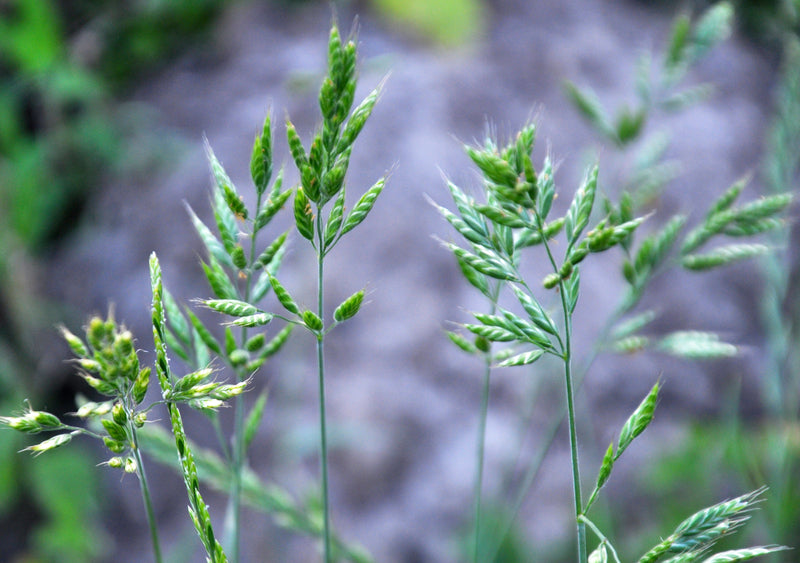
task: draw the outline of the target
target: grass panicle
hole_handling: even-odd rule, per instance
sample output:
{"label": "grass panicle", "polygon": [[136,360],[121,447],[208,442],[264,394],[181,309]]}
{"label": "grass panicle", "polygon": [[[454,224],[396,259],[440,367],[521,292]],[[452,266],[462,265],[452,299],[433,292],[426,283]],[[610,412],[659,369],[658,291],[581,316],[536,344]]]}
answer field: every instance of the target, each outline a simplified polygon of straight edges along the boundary
{"label": "grass panicle", "polygon": [[[595,353],[603,348],[622,352],[650,348],[689,358],[711,358],[735,355],[736,347],[723,341],[714,333],[686,329],[655,338],[642,333],[657,315],[649,309],[629,316],[654,277],[668,266],[676,264],[695,272],[726,265],[770,252],[769,246],[745,240],[780,227],[791,197],[782,193],[738,206],[734,205],[746,181],[739,181],[714,203],[702,222],[689,231],[687,216],[675,215],[646,237],[636,237],[640,227],[652,214],[640,209],[660,187],[644,181],[645,188],[623,188],[617,203],[602,195],[602,214],[598,219],[598,166],[590,167],[563,217],[550,217],[556,187],[549,155],[537,172],[531,159],[536,127],[527,124],[505,148],[488,138],[481,146],[466,146],[466,153],[482,174],[481,198],[473,197],[448,181],[448,186],[456,211],[434,204],[441,215],[464,239],[466,244],[442,243],[452,252],[465,279],[488,298],[491,314],[473,313],[476,322],[461,325],[473,340],[455,332],[448,335],[459,348],[474,355],[492,353],[484,379],[479,419],[474,519],[475,523],[473,561],[483,560],[479,546],[481,491],[489,371],[494,367],[526,366],[549,354],[562,362],[565,386],[565,405],[572,463],[573,497],[579,562],[588,561],[586,526],[601,540],[601,546],[590,555],[593,561],[616,554],[612,544],[586,516],[621,454],[652,420],[660,384],[656,384],[624,425],[616,448],[611,443],[604,454],[595,487],[585,504],[582,496],[577,427],[575,421],[575,391],[584,373],[574,374],[571,319],[580,298],[580,264],[591,255],[617,248],[623,252],[622,273],[629,286],[625,296],[608,323]],[[666,63],[669,76],[652,88],[640,89],[642,106],[636,113],[625,113],[614,123],[593,96],[568,85],[572,100],[599,132],[621,147],[640,138],[645,113],[668,104],[655,104],[655,99],[667,100],[668,91],[678,86],[678,77],[730,31],[730,5],[721,3],[711,9],[694,24],[685,18],[677,22]],[[521,275],[522,250],[537,246],[553,270],[541,280],[539,291]],[[650,144],[650,155],[641,158],[640,180],[648,174],[664,183],[668,178],[659,159],[664,150]],[[513,293],[528,318],[500,308],[492,283]],[[707,252],[699,249],[713,240],[736,237],[737,242],[723,242]],[[511,513],[519,509],[523,488]],[[493,351],[492,344],[504,346],[500,352]],[[565,239],[564,244],[554,244],[559,235]],[[559,314],[550,314],[555,301]],[[548,297],[548,290],[557,290],[557,295]],[[563,247],[561,257],[553,251]]]}
{"label": "grass panicle", "polygon": [[[357,78],[356,49],[355,36],[344,40],[334,24],[329,36],[327,73],[323,80],[319,96],[322,123],[314,135],[307,151],[295,127],[287,117],[287,141],[300,177],[300,185],[296,188],[293,208],[296,228],[301,237],[309,241],[317,254],[317,311],[307,310],[301,311],[287,289],[276,279],[271,279],[271,284],[282,306],[290,314],[289,321],[303,326],[315,336],[316,341],[320,431],[320,454],[323,524],[323,550],[326,563],[334,560],[334,548],[331,536],[331,523],[329,495],[326,396],[325,385],[324,342],[326,333],[338,324],[353,317],[359,311],[364,295],[364,290],[357,291],[335,308],[332,324],[325,320],[324,278],[324,260],[342,237],[365,220],[383,189],[386,179],[382,178],[364,192],[349,213],[345,213],[346,176],[353,145],[376,104],[383,86],[383,81],[353,110]],[[326,213],[325,206],[332,201],[332,208]]]}

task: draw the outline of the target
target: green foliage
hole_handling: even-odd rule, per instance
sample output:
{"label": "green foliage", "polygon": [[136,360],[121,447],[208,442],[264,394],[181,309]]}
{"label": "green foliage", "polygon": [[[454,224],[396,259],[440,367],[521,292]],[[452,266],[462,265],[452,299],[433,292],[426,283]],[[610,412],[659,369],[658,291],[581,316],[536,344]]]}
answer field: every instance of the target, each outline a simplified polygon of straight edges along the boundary
{"label": "green foliage", "polygon": [[35,531],[32,541],[35,551],[48,560],[74,563],[101,559],[110,549],[109,541],[97,524],[92,524],[99,507],[97,503],[98,496],[91,493],[99,487],[91,472],[87,470],[85,460],[88,453],[79,447],[73,449],[56,451],[48,455],[47,463],[29,463],[29,481],[35,484],[35,502],[45,514],[45,524]]}
{"label": "green foliage", "polygon": [[482,29],[483,14],[486,9],[480,0],[443,0],[432,5],[422,0],[373,0],[378,10],[396,22],[406,26],[439,44],[446,46],[456,46],[465,42]]}
{"label": "green foliage", "polygon": [[[739,419],[740,398],[734,395],[725,402],[727,414],[722,420],[692,427],[676,448],[647,474],[645,485],[665,500],[659,511],[664,519],[673,517],[678,508],[669,500],[676,490],[687,491],[687,482],[698,495],[719,490],[720,481],[711,464],[726,467],[726,481],[738,481],[749,487],[764,483],[769,484],[769,499],[754,518],[758,533],[762,536],[766,531],[779,542],[791,545],[800,534],[797,506],[800,490],[797,486],[798,464],[797,430],[798,426],[797,394],[791,390],[796,389],[799,374],[794,342],[796,334],[793,328],[797,297],[786,277],[788,227],[781,223],[767,232],[770,250],[760,261],[765,282],[762,313],[762,322],[765,329],[768,355],[764,377],[758,379],[758,393],[747,394],[749,409],[756,405],[766,415],[759,421],[744,421]],[[800,105],[800,60],[796,37],[788,36],[785,40],[784,63],[773,121],[769,133],[763,173],[769,195],[766,201],[796,188],[800,142],[800,130],[794,117]],[[739,189],[720,197],[717,213],[726,216]],[[774,556],[775,561],[792,561],[792,555]]]}
{"label": "green foliage", "polygon": [[[36,270],[35,262],[47,247],[72,229],[94,187],[121,166],[129,173],[141,165],[127,158],[123,165],[120,160],[121,150],[130,137],[144,135],[129,126],[130,112],[111,100],[117,81],[106,71],[113,66],[122,70],[128,81],[145,69],[113,43],[121,40],[124,47],[139,44],[146,33],[158,41],[171,40],[176,47],[211,21],[186,17],[192,12],[199,12],[222,2],[156,2],[120,9],[116,2],[56,2],[52,0],[11,0],[2,4],[0,22],[0,297],[0,315],[4,325],[0,333],[0,363],[5,374],[30,372],[35,364],[28,336],[52,326],[56,320],[52,315],[58,307],[34,292],[37,285],[18,280],[20,271]],[[49,547],[46,551],[54,561],[85,561],[100,558],[101,540],[93,537],[88,517],[79,518],[75,515],[90,505],[96,492],[88,486],[81,502],[76,499],[73,513],[53,513],[32,541]],[[35,465],[40,480],[19,480],[21,496],[44,498],[36,491],[49,485],[61,470],[55,455]],[[4,411],[8,411],[25,396],[40,404],[51,399],[49,389],[34,389],[13,380],[14,388],[0,391]],[[93,36],[101,64],[89,53],[75,48],[76,37],[82,33]],[[123,22],[143,21],[140,10],[146,4],[153,17],[121,38]],[[58,452],[58,460],[73,458],[91,466],[88,455]],[[166,61],[162,47],[152,51],[149,63]],[[17,464],[5,464],[9,477],[23,469]],[[171,33],[153,33],[153,25],[170,26]],[[175,15],[171,22],[162,16],[167,10]],[[176,22],[186,32],[181,35],[175,33]],[[34,500],[37,511],[49,510]],[[72,465],[63,475],[78,473]],[[164,147],[152,147],[153,153]]]}

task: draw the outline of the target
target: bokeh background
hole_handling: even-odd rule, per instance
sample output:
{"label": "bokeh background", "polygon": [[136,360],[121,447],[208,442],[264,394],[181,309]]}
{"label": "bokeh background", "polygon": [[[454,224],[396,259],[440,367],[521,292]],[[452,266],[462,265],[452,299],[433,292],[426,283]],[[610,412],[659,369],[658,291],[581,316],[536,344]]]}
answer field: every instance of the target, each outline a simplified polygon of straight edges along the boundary
{"label": "bokeh background", "polygon": [[[341,537],[363,544],[380,562],[461,562],[469,527],[481,366],[455,349],[443,332],[482,304],[435,238],[454,238],[424,195],[446,204],[445,176],[463,187],[477,186],[478,177],[461,147],[490,133],[505,141],[530,119],[539,125],[535,163],[549,151],[560,164],[557,179],[565,206],[589,162],[599,159],[602,190],[614,195],[633,167],[633,151],[620,150],[597,135],[565,96],[564,81],[591,88],[609,111],[634,103],[636,64],[645,50],[661,56],[677,13],[700,13],[708,3],[586,0],[292,1],[112,1],[0,0],[0,413],[10,414],[28,397],[34,406],[60,414],[74,410],[74,394],[88,392],[74,375],[54,326],[61,322],[76,332],[90,314],[103,314],[109,309],[137,335],[140,349],[150,350],[148,255],[158,252],[169,291],[182,300],[208,296],[198,261],[203,251],[186,212],[186,203],[208,220],[210,179],[203,149],[204,135],[242,193],[247,193],[251,142],[265,115],[272,111],[277,162],[289,162],[282,119],[289,114],[306,143],[317,122],[317,89],[324,71],[327,33],[333,16],[346,32],[356,19],[361,57],[359,99],[390,74],[382,97],[355,148],[348,185],[352,195],[390,171],[389,183],[371,215],[329,258],[327,291],[332,304],[366,285],[369,301],[357,318],[330,335],[329,392],[333,518]],[[598,357],[579,396],[587,475],[593,475],[605,445],[657,378],[665,383],[656,421],[617,468],[599,517],[629,558],[670,530],[690,511],[765,483],[772,489],[744,540],[800,546],[800,430],[797,413],[775,410],[771,395],[797,396],[800,364],[792,354],[796,300],[796,229],[791,228],[770,263],[753,261],[701,279],[680,274],[659,280],[645,303],[662,313],[654,327],[714,330],[741,347],[739,357],[711,362],[678,361],[658,354]],[[679,210],[698,222],[709,202],[743,174],[753,175],[745,196],[753,199],[776,187],[766,172],[779,151],[790,164],[800,144],[776,145],[774,134],[782,84],[799,75],[800,58],[788,56],[800,25],[798,1],[738,2],[734,35],[690,70],[687,84],[713,84],[710,98],[679,112],[655,115],[644,124],[648,132],[669,134],[669,187],[659,201],[655,224]],[[27,444],[10,432],[0,432],[0,561],[147,561],[151,552],[135,477],[96,467],[105,457],[92,443],[74,444],[36,459],[16,452]],[[268,410],[250,459],[254,470],[304,502],[316,490],[316,386],[309,340],[299,335],[257,376],[254,391],[270,388]],[[507,487],[519,483],[562,399],[558,372],[536,364],[536,369],[499,371],[493,379],[487,446],[487,498],[502,521]],[[558,434],[497,561],[568,561],[572,558],[567,439]],[[151,462],[158,516],[172,561],[200,561],[179,476]],[[576,324],[579,352],[586,353],[624,286],[617,261],[587,264]],[[316,542],[278,527],[271,516],[254,512],[246,517],[245,561],[316,561]],[[313,302],[312,255],[295,243],[279,277],[300,301]],[[191,419],[198,443],[213,447],[205,420]],[[213,513],[222,514],[225,499],[209,493]],[[532,263],[532,277],[546,272]]]}

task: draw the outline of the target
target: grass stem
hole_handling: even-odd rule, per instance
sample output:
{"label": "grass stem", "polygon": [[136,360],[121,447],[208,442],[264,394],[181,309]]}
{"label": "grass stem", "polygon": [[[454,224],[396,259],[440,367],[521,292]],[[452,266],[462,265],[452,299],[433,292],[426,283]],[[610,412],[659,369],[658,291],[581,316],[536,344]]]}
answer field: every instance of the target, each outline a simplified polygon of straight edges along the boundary
{"label": "grass stem", "polygon": [[[562,353],[561,357],[564,364],[565,391],[570,443],[570,452],[572,471],[574,508],[575,512],[578,556],[578,563],[587,563],[588,559],[586,540],[586,526],[581,518],[583,510],[582,500],[577,435],[574,402],[574,388],[571,364],[572,360],[571,340],[572,336],[572,314],[567,299],[567,290],[563,279],[559,279],[558,289],[564,321],[563,338],[558,338]],[[539,231],[542,237],[544,248],[555,273],[559,273],[560,269],[554,257],[546,236],[543,230],[543,222],[538,220]]]}
{"label": "grass stem", "polygon": [[477,466],[475,479],[474,506],[474,546],[473,559],[474,563],[478,563],[481,543],[480,540],[480,534],[482,499],[482,488],[484,464],[484,458],[486,427],[488,411],[491,369],[491,360],[490,355],[488,352],[484,371],[482,389],[478,435],[477,445],[476,462]]}
{"label": "grass stem", "polygon": [[161,551],[157,525],[155,520],[155,516],[150,493],[145,469],[141,455],[137,434],[133,429],[132,436],[134,447],[132,448],[136,464],[136,469],[140,484],[141,491],[144,503],[154,554],[154,561],[157,563],[162,563],[163,559]]}
{"label": "grass stem", "polygon": [[[322,488],[323,527],[324,559],[325,563],[332,563],[330,529],[330,517],[328,479],[327,431],[326,418],[325,389],[324,354],[324,330],[320,330],[317,335],[318,382],[319,392],[320,445],[320,457]],[[318,255],[318,314],[320,319],[324,319],[324,293],[323,288],[324,254],[320,251]],[[320,249],[322,248],[323,234],[321,223],[318,229],[320,236]]]}
{"label": "grass stem", "polygon": [[[484,355],[485,359],[485,367],[483,377],[476,457],[476,472],[474,490],[474,546],[473,559],[474,563],[478,563],[481,543],[480,538],[482,503],[482,489],[484,466],[486,429],[488,414],[492,357],[490,348]],[[502,285],[498,283],[492,291],[490,314],[494,315],[497,307],[497,302]]]}

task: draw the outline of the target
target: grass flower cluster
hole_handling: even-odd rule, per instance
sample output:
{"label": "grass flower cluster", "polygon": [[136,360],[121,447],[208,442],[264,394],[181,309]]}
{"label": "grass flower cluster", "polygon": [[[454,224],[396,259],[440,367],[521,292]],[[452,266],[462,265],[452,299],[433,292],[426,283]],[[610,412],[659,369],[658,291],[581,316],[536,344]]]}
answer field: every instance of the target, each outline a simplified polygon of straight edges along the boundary
{"label": "grass flower cluster", "polygon": [[[363,549],[334,534],[328,467],[325,346],[327,334],[358,314],[366,293],[360,288],[326,314],[325,263],[338,242],[366,220],[387,183],[386,176],[364,189],[351,210],[346,209],[347,174],[353,148],[382,91],[382,82],[356,106],[357,54],[355,36],[343,38],[334,24],[328,40],[328,67],[319,92],[320,125],[307,146],[288,117],[285,137],[300,181],[296,187],[283,188],[283,171],[273,174],[273,126],[268,115],[254,139],[250,168],[256,203],[249,207],[207,142],[206,149],[213,179],[212,198],[213,224],[207,226],[191,208],[188,215],[207,252],[201,265],[211,296],[193,303],[222,315],[221,331],[206,325],[190,305],[178,303],[165,288],[157,255],[150,258],[154,368],[141,366],[133,335],[112,317],[90,319],[83,339],[62,328],[81,376],[103,401],[81,403],[75,415],[86,424],[76,427],[28,405],[20,415],[0,417],[0,425],[28,434],[53,433],[51,437],[26,449],[37,455],[64,445],[80,434],[100,439],[112,455],[104,464],[137,475],[149,524],[155,562],[164,560],[142,454],[175,467],[184,481],[190,517],[209,562],[240,561],[243,504],[273,515],[277,524],[317,540],[325,563],[344,560],[365,563],[373,560]],[[680,330],[656,337],[645,333],[656,312],[636,309],[654,276],[671,266],[698,273],[771,252],[771,248],[756,238],[780,229],[792,197],[782,192],[739,204],[746,181],[737,182],[714,201],[700,223],[690,228],[686,215],[657,219],[647,205],[670,171],[653,156],[632,188],[622,188],[614,199],[602,191],[600,165],[590,166],[563,214],[556,213],[556,168],[549,154],[538,167],[532,160],[537,128],[529,123],[505,146],[490,138],[464,149],[482,177],[476,191],[446,184],[455,209],[432,203],[461,241],[441,243],[454,257],[465,280],[486,297],[487,309],[448,335],[453,344],[482,361],[484,377],[476,446],[472,562],[495,561],[506,531],[493,538],[484,531],[483,497],[485,437],[491,375],[498,369],[530,366],[546,356],[557,361],[563,382],[564,414],[555,425],[567,420],[577,563],[622,562],[617,547],[590,515],[623,452],[651,425],[662,384],[658,380],[620,428],[618,439],[607,445],[590,488],[581,472],[581,433],[576,422],[576,394],[592,360],[577,362],[572,318],[580,303],[583,264],[620,251],[625,293],[592,352],[656,349],[690,358],[729,356],[737,349],[711,332]],[[302,505],[277,484],[262,481],[248,466],[248,452],[268,405],[265,393],[248,409],[242,397],[268,360],[281,349],[296,329],[312,335],[317,366],[320,501]],[[696,23],[684,17],[676,22],[658,85],[641,80],[641,107],[610,118],[591,94],[571,84],[567,92],[580,111],[616,146],[624,147],[640,138],[648,113],[658,107],[675,107],[703,97],[704,88],[673,92],[689,67],[726,36],[733,11],[724,2],[712,8]],[[721,562],[743,561],[785,549],[774,544],[719,552],[716,542],[744,525],[764,492],[762,488],[696,512],[637,559],[640,563]],[[316,307],[308,310],[281,279],[280,268],[292,232],[282,232],[265,244],[262,240],[278,213],[290,213],[300,241],[310,245],[315,255]],[[182,407],[204,412],[218,437],[217,452],[197,447],[183,421]],[[201,493],[207,488],[227,493],[228,505],[220,534]],[[513,520],[541,462],[534,460],[509,514]],[[526,279],[524,264],[532,257],[549,266],[543,279]],[[169,430],[147,421],[153,408],[166,410]],[[226,429],[216,410],[230,403],[233,410],[233,426]],[[153,370],[161,398],[149,404],[146,400]],[[170,364],[170,355],[191,367],[188,374],[177,375]],[[641,235],[643,225],[658,221],[656,226]]]}

